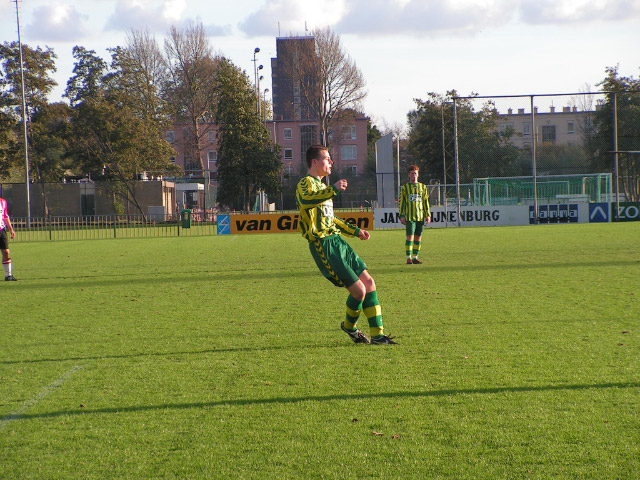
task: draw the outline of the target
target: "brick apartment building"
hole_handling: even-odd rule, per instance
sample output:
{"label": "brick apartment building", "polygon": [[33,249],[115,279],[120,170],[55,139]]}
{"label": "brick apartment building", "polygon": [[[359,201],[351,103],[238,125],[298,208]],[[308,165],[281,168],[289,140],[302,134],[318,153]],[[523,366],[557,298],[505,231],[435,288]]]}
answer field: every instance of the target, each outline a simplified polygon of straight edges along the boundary
{"label": "brick apartment building", "polygon": [[171,162],[181,167],[187,177],[203,177],[202,165],[206,171],[209,171],[212,179],[217,178],[218,133],[218,128],[216,124],[212,123],[201,123],[199,126],[200,150],[196,154],[191,146],[193,142],[193,135],[191,135],[191,126],[180,122],[175,122],[171,129],[165,132],[165,138],[171,145],[175,151],[175,156],[171,157]]}
{"label": "brick apartment building", "polygon": [[[593,119],[594,111],[579,111],[577,107],[566,106],[559,110],[551,106],[548,112],[539,112],[537,107],[534,106],[537,144],[543,143],[569,147],[579,147],[583,145],[585,136],[589,132],[593,133]],[[500,132],[504,132],[508,129],[513,130],[514,134],[510,139],[511,143],[517,147],[526,149],[532,147],[532,116],[530,111],[526,114],[524,108],[519,108],[516,113],[509,107],[506,115],[502,115],[497,122],[497,127]]]}
{"label": "brick apartment building", "polygon": [[[292,74],[304,60],[304,56],[315,55],[315,41],[313,36],[276,37],[276,57],[271,59],[272,81],[273,120],[265,122],[274,142],[281,146],[283,167],[285,175],[292,176],[304,174],[307,169],[305,161],[305,152],[310,145],[321,143],[319,123],[301,89],[300,81],[294,79]],[[364,171],[367,158],[367,117],[356,112],[345,112],[332,126],[327,140],[334,163],[334,171],[343,175],[354,176],[361,175]],[[303,82],[315,82],[314,78],[303,78]]]}
{"label": "brick apartment building", "polygon": [[[304,174],[306,168],[304,154],[310,145],[320,143],[319,124],[308,104],[290,73],[301,55],[314,54],[314,37],[310,36],[276,38],[277,56],[271,59],[272,65],[272,86],[273,120],[267,120],[265,124],[274,142],[280,145],[284,175],[291,177]],[[357,112],[346,112],[334,124],[329,134],[328,142],[334,162],[334,171],[344,175],[357,176],[364,172],[367,159],[367,117]],[[212,184],[217,184],[218,136],[218,127],[211,123],[203,123],[199,126],[200,148],[199,154],[190,153],[192,142],[191,125],[175,123],[171,130],[166,132],[166,138],[176,152],[171,161],[183,169],[186,177],[203,177],[201,160],[205,170],[209,172]]]}
{"label": "brick apartment building", "polygon": [[[357,176],[363,173],[366,165],[367,157],[367,126],[368,118],[363,115],[359,115],[340,122],[329,134],[330,153],[334,163],[334,171],[344,176]],[[303,175],[307,170],[305,154],[308,147],[319,142],[318,134],[319,130],[318,122],[289,120],[277,121],[266,121],[267,127],[274,142],[281,146],[281,151],[284,174],[290,177]]]}

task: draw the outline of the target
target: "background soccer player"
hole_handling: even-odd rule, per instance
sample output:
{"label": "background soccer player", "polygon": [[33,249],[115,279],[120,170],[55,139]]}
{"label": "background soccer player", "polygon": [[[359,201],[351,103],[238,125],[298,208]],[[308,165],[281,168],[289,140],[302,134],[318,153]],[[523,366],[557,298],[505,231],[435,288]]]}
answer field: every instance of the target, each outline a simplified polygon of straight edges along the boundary
{"label": "background soccer player", "polygon": [[5,281],[14,281],[18,280],[12,275],[12,267],[9,248],[9,241],[7,237],[7,229],[9,230],[11,239],[15,238],[15,232],[12,226],[8,212],[6,199],[0,198],[0,250],[2,257],[2,262],[5,272]]}
{"label": "background soccer player", "polygon": [[399,205],[399,215],[400,221],[405,227],[406,233],[405,250],[407,258],[406,264],[420,264],[422,263],[418,258],[421,246],[421,238],[423,230],[423,225],[430,223],[431,217],[427,187],[426,185],[418,182],[419,171],[419,167],[415,165],[410,165],[408,169],[409,182],[403,185],[400,192]]}
{"label": "background soccer player", "polygon": [[[309,241],[310,251],[323,276],[337,286],[346,287],[349,292],[346,304],[346,316],[340,327],[356,343],[395,344],[391,337],[384,335],[381,311],[377,295],[375,281],[368,272],[366,265],[346,241],[342,238],[341,233],[367,241],[370,237],[369,232],[347,223],[334,215],[332,198],[347,189],[348,183],[346,179],[338,180],[332,187],[327,187],[321,180],[331,174],[333,164],[327,147],[315,145],[306,150],[308,173],[297,185],[296,200],[299,210],[301,234]],[[366,315],[370,329],[370,339],[355,327],[361,311]]]}

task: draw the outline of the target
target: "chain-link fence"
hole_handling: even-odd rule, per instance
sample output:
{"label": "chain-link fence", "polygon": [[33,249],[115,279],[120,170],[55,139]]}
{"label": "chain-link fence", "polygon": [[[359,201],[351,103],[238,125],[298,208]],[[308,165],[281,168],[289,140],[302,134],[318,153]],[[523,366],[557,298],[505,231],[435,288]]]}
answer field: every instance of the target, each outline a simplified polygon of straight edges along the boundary
{"label": "chain-link fence", "polygon": [[420,181],[432,184],[430,195],[432,205],[468,206],[562,204],[577,202],[638,202],[640,198],[640,92],[599,92],[592,93],[486,97],[456,97],[453,102],[425,103],[412,126],[410,141],[412,160],[422,166]]}

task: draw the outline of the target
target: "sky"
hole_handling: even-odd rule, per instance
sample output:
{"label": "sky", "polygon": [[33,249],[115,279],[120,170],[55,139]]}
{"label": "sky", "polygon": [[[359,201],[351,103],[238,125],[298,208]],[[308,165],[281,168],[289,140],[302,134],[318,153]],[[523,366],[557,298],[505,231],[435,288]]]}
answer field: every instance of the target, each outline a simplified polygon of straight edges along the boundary
{"label": "sky", "polygon": [[[381,130],[405,126],[407,113],[415,108],[414,98],[425,99],[430,91],[442,94],[454,89],[461,95],[522,95],[595,91],[605,76],[605,67],[618,67],[620,75],[638,78],[640,73],[640,0],[231,0],[19,0],[21,42],[32,47],[51,47],[57,55],[55,80],[59,83],[49,100],[59,102],[73,70],[72,48],[81,45],[109,61],[108,47],[125,46],[127,32],[148,30],[162,45],[171,26],[181,27],[191,21],[204,24],[212,48],[246,71],[250,79],[254,79],[254,48],[261,48],[255,59],[264,66],[260,87],[267,100],[271,97],[263,90],[271,87],[270,59],[276,56],[276,36],[305,35],[315,28],[331,27],[340,36],[343,47],[363,73],[368,93],[363,105],[364,111]],[[0,42],[17,41],[16,0],[0,0]],[[558,98],[555,106],[566,100]]]}

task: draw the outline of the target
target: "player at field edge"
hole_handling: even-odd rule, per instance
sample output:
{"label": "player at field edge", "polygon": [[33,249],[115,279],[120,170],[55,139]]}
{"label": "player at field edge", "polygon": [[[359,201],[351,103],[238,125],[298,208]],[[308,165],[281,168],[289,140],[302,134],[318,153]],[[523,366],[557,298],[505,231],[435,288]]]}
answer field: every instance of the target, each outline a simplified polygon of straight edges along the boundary
{"label": "player at field edge", "polygon": [[9,247],[9,240],[7,236],[7,229],[9,230],[11,239],[15,239],[15,232],[12,226],[8,212],[6,199],[0,198],[0,250],[2,258],[2,262],[5,272],[5,281],[18,281],[12,274],[12,266]]}
{"label": "player at field edge", "polygon": [[[340,327],[355,343],[380,344],[395,344],[391,337],[384,334],[382,316],[377,294],[375,281],[369,273],[366,265],[346,241],[342,238],[341,234],[366,240],[370,239],[370,233],[346,222],[333,214],[333,198],[348,188],[347,179],[341,179],[331,186],[325,185],[321,180],[331,174],[333,162],[327,148],[320,145],[313,145],[306,151],[307,175],[299,181],[296,191],[296,201],[299,211],[299,230],[308,241],[311,254],[324,277],[339,287],[346,287],[349,293],[346,303],[346,316]],[[357,322],[362,311],[367,318],[370,330],[370,339],[357,328]]]}
{"label": "player at field edge", "polygon": [[409,181],[401,187],[399,201],[399,217],[400,221],[405,227],[406,234],[405,251],[407,257],[406,264],[422,264],[418,257],[421,247],[421,242],[423,227],[431,222],[431,216],[429,203],[427,185],[418,182],[419,171],[419,167],[411,164],[408,168],[408,175]]}

